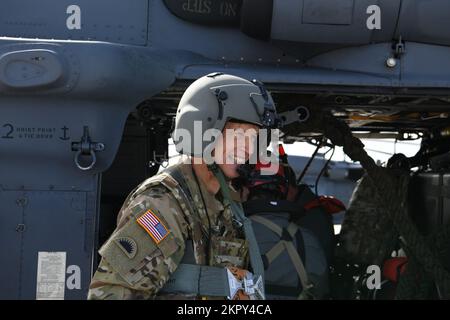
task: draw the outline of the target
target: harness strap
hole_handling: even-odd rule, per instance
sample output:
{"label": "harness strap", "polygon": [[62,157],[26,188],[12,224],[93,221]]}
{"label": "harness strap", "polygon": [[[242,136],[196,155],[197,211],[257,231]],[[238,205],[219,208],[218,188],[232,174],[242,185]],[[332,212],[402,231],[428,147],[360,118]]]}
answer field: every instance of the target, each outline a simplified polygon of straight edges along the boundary
{"label": "harness strap", "polygon": [[275,233],[280,237],[282,237],[283,231],[281,227],[269,220],[261,216],[257,215],[254,215],[250,217],[250,219],[263,225]]}
{"label": "harness strap", "polygon": [[282,241],[280,241],[274,245],[269,251],[264,254],[265,258],[266,257],[268,265],[270,265],[285,249],[285,247]]}
{"label": "harness strap", "polygon": [[199,296],[220,297],[226,297],[231,300],[237,297],[239,291],[248,299],[255,300],[259,300],[263,299],[264,285],[261,278],[254,277],[249,271],[230,268],[224,268],[181,263],[172,275],[161,291],[168,293],[183,293],[194,294]]}
{"label": "harness strap", "polygon": [[[281,240],[273,246],[269,251],[264,254],[266,258],[269,266],[284,250],[286,250],[295,268],[301,283],[303,289],[301,294],[298,297],[299,299],[305,297],[304,292],[308,292],[312,288],[312,284],[310,282],[305,268],[301,258],[292,241]],[[283,229],[279,226],[271,221],[261,216],[255,215],[250,217],[250,219],[263,225],[275,233],[281,238],[283,235]],[[296,224],[291,222],[286,229],[290,236],[294,238],[299,228]]]}
{"label": "harness strap", "polygon": [[251,221],[245,216],[242,206],[234,201],[231,197],[229,187],[226,182],[223,174],[221,170],[215,165],[210,165],[208,166],[215,175],[218,180],[220,187],[221,192],[224,199],[224,204],[230,206],[231,210],[236,221],[242,224],[245,236],[249,244],[249,253],[251,266],[254,274],[257,278],[260,277],[262,282],[264,281],[264,266],[254,232]]}
{"label": "harness strap", "polygon": [[300,258],[296,249],[292,242],[283,241],[283,243],[287,252],[293,263],[302,285],[303,290],[305,291],[309,290],[312,286],[312,285],[309,281],[308,276],[303,263]]}

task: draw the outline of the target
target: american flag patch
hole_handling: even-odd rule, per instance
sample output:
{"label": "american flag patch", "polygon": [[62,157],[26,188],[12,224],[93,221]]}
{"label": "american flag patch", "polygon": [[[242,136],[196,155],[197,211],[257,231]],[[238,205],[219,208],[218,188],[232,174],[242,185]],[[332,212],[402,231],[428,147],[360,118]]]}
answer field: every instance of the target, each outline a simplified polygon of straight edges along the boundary
{"label": "american flag patch", "polygon": [[156,215],[150,210],[149,210],[137,219],[138,224],[143,227],[156,243],[159,244],[169,233],[168,229],[167,229]]}

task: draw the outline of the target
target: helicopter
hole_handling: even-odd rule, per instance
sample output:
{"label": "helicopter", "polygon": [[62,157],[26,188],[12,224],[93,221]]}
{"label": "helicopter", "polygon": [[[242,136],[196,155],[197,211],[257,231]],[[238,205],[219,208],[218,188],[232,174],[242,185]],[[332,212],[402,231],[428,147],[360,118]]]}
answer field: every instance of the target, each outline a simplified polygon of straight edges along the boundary
{"label": "helicopter", "polygon": [[[283,137],[286,142],[309,141],[323,135],[323,131],[307,123],[317,115],[326,114],[346,125],[355,137],[395,138],[402,141],[422,139],[422,146],[416,157],[404,160],[414,169],[417,193],[415,201],[432,202],[433,206],[422,205],[419,219],[425,233],[449,223],[447,193],[450,144],[450,31],[450,2],[442,0],[137,0],[130,2],[115,0],[63,0],[57,1],[3,0],[0,5],[0,255],[3,266],[0,276],[0,299],[84,299],[94,270],[98,263],[97,250],[115,227],[117,213],[128,193],[144,179],[155,174],[168,156],[168,140],[178,102],[185,89],[197,78],[213,72],[222,72],[262,81],[271,92],[280,112],[298,113],[298,124],[287,126]],[[427,192],[431,185],[436,192]]]}

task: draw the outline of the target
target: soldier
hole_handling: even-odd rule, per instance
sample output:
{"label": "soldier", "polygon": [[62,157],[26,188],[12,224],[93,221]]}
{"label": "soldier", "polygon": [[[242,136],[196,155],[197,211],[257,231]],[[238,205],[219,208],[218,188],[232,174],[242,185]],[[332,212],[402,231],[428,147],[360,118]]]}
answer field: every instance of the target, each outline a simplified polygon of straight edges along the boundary
{"label": "soldier", "polygon": [[[248,160],[255,152],[255,141],[261,128],[272,128],[278,121],[275,107],[271,96],[260,83],[248,81],[235,76],[216,73],[198,79],[186,90],[180,101],[176,115],[173,137],[177,151],[184,155],[179,163],[148,179],[138,186],[126,199],[119,213],[117,228],[99,251],[102,259],[90,285],[88,299],[216,298],[243,299],[264,299],[263,266],[250,221],[246,219],[241,206],[239,192],[232,187],[230,181],[238,176],[238,165]],[[219,135],[229,129],[234,130],[232,135]],[[245,143],[239,142],[243,132]]]}

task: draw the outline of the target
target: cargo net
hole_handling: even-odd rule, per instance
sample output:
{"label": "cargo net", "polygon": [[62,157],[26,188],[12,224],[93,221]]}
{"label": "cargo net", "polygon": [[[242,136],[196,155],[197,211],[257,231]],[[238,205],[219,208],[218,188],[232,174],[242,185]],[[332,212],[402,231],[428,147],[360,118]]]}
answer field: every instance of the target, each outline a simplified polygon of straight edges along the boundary
{"label": "cargo net", "polygon": [[301,129],[312,132],[318,127],[334,145],[342,146],[345,153],[354,161],[358,161],[366,171],[366,175],[360,182],[353,196],[359,196],[365,199],[364,208],[349,208],[342,227],[340,244],[336,249],[336,260],[340,259],[346,263],[358,263],[364,265],[375,265],[382,266],[384,261],[391,257],[391,253],[400,246],[406,254],[408,261],[407,269],[399,278],[393,298],[398,299],[427,299],[435,297],[443,299],[450,299],[450,274],[445,265],[448,261],[450,249],[450,228],[447,224],[438,231],[428,236],[421,235],[408,213],[407,196],[411,170],[392,165],[380,168],[364,149],[364,145],[358,138],[354,137],[348,125],[327,113],[321,113],[310,119],[307,124],[303,124]]}

